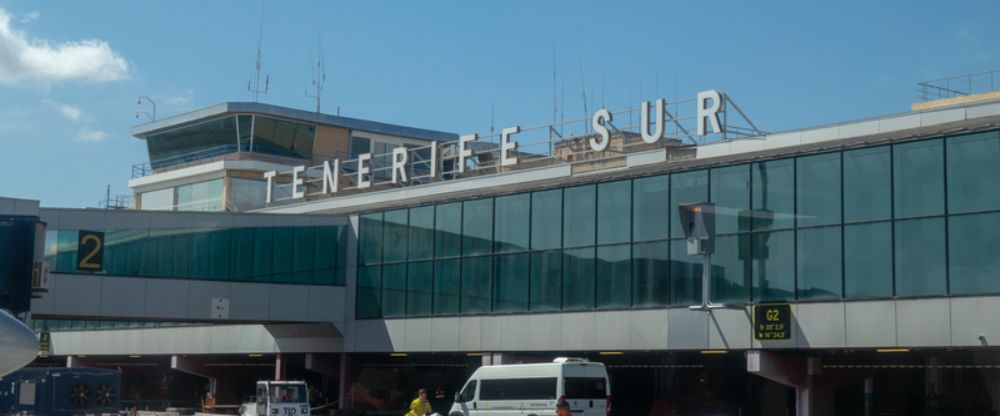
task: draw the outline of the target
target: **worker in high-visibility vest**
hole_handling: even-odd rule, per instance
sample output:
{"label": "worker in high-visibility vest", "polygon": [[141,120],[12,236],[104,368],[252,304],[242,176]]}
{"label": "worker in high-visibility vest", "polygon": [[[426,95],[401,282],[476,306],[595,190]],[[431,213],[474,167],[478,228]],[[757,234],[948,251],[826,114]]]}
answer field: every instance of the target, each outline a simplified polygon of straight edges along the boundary
{"label": "worker in high-visibility vest", "polygon": [[418,397],[412,401],[409,407],[409,411],[403,416],[426,416],[431,414],[432,408],[427,398],[427,389],[422,388],[418,390]]}

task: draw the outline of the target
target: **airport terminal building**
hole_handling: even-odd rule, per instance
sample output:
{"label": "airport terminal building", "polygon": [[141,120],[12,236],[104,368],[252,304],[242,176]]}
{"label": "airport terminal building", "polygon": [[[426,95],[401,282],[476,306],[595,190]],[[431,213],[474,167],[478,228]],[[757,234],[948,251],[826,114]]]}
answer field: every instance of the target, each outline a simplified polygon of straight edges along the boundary
{"label": "airport terminal building", "polygon": [[[14,215],[35,215],[46,223],[47,291],[31,302],[32,325],[52,338],[38,364],[122,368],[122,403],[153,407],[191,403],[206,388],[217,392],[220,402],[237,403],[257,378],[303,378],[341,409],[398,415],[418,387],[444,391],[439,411],[478,365],[546,361],[558,356],[582,356],[609,366],[615,415],[832,413],[975,414],[1000,410],[1000,258],[1000,106],[994,91],[917,103],[912,112],[777,133],[759,130],[728,95],[710,90],[691,100],[650,102],[620,111],[599,110],[592,118],[536,128],[508,127],[488,136],[460,135],[252,103],[226,103],[135,127],[132,134],[149,145],[150,163],[133,167],[134,210],[40,208],[29,201],[5,200],[0,207]],[[714,252],[708,260],[709,299],[702,295],[703,257],[690,255],[678,206],[704,202],[715,204]],[[707,302],[725,305],[719,308],[690,308]]]}

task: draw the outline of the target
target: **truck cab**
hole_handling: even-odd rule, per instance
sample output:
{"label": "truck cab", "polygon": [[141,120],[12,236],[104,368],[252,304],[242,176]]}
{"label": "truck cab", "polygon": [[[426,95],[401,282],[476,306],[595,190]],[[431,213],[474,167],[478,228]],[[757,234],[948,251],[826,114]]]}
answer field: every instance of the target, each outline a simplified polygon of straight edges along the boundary
{"label": "truck cab", "polygon": [[310,415],[310,408],[307,384],[303,381],[258,381],[256,385],[256,399],[254,403],[247,403],[242,407],[241,416],[275,416]]}

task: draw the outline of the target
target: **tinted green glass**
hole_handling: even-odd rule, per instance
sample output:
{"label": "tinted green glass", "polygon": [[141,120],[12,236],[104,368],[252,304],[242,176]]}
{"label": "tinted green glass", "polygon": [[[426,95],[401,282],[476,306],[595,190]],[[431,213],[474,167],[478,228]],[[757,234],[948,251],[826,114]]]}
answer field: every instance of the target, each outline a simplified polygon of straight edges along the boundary
{"label": "tinted green glass", "polygon": [[1000,177],[1000,131],[989,132],[947,138],[947,152],[948,210],[952,213],[1000,209],[1000,186],[996,183]]}
{"label": "tinted green glass", "polygon": [[635,244],[632,250],[633,268],[633,306],[640,307],[666,306],[669,302],[670,245],[669,241]]}
{"label": "tinted green glass", "polygon": [[621,181],[598,184],[597,194],[598,198],[597,215],[597,238],[598,244],[608,244],[626,242],[631,241],[631,181]]}
{"label": "tinted green glass", "polygon": [[895,294],[900,297],[909,296],[943,295],[946,291],[945,223],[943,218],[936,218],[902,221],[895,222]]}
{"label": "tinted green glass", "polygon": [[382,260],[383,231],[382,212],[361,215],[359,219],[359,259],[361,264],[367,264],[380,263]]}
{"label": "tinted green glass", "polygon": [[522,312],[528,310],[528,300],[529,258],[528,254],[495,256],[494,306],[494,312]]}
{"label": "tinted green glass", "polygon": [[511,252],[528,250],[529,241],[530,211],[531,193],[520,194],[497,197],[495,201],[495,248],[496,252]]}
{"label": "tinted green glass", "polygon": [[211,121],[172,130],[162,133],[151,135],[146,138],[150,162],[153,169],[191,161],[193,155],[200,151],[207,154],[203,157],[211,157],[209,152],[204,152],[205,149],[218,149],[235,151],[237,142],[236,129],[236,116],[226,116]]}
{"label": "tinted green glass", "polygon": [[313,283],[322,285],[335,284],[341,284],[340,276],[342,275],[343,264],[340,258],[341,252],[345,246],[340,244],[340,233],[343,227],[316,227],[314,231],[314,237],[312,249],[313,255]]}
{"label": "tinted green glass", "polygon": [[[232,249],[230,254],[231,274],[233,280],[243,281],[249,280],[253,272],[253,261],[255,230],[254,228],[237,228],[231,230],[231,245]],[[158,230],[150,230],[151,236]],[[155,262],[150,265],[155,267]]]}
{"label": "tinted green glass", "polygon": [[[106,274],[120,276],[135,276],[139,274],[142,261],[142,243],[148,237],[148,232],[144,230],[121,229],[119,230],[106,230],[104,238],[103,269]],[[208,260],[206,256],[199,256],[199,260],[204,258],[205,270],[203,275],[208,275]],[[203,248],[207,251],[210,245],[206,243]]]}
{"label": "tinted green glass", "polygon": [[408,263],[407,276],[406,313],[407,316],[423,316],[430,315],[432,311],[432,293],[434,281],[433,262],[429,261]]}
{"label": "tinted green glass", "polygon": [[441,260],[435,262],[434,270],[433,315],[450,315],[459,313],[461,290],[461,262],[458,258],[457,259]]}
{"label": "tinted green glass", "polygon": [[792,159],[785,159],[752,164],[752,206],[756,213],[752,221],[754,230],[764,230],[790,228],[794,225],[795,204],[794,195],[794,164]]}
{"label": "tinted green glass", "polygon": [[294,249],[292,253],[292,275],[289,282],[296,283],[313,283],[313,276],[316,268],[314,248],[316,244],[315,239],[316,229],[313,227],[294,227],[293,245]]}
{"label": "tinted green glass", "polygon": [[359,266],[357,269],[357,280],[356,315],[359,318],[375,318],[380,316],[381,310],[381,266]]}
{"label": "tinted green glass", "polygon": [[587,185],[568,188],[564,188],[563,243],[564,247],[574,247],[594,244],[596,229],[596,185]]}
{"label": "tinted green glass", "polygon": [[796,185],[797,211],[797,227],[836,224],[841,223],[841,154],[838,152],[797,158],[796,172],[797,176]]}
{"label": "tinted green glass", "polygon": [[[192,272],[193,258],[193,241],[192,234],[187,230],[182,230],[171,236],[172,251],[173,257],[172,273],[167,273],[164,277],[191,276]],[[270,245],[267,249],[271,249]]]}
{"label": "tinted green glass", "polygon": [[792,300],[795,295],[795,269],[794,254],[795,247],[793,230],[776,232],[756,233],[752,235],[751,240],[753,283],[753,301],[769,301]]}
{"label": "tinted green glass", "polygon": [[416,260],[429,259],[433,257],[434,241],[434,206],[430,205],[416,208],[409,209],[409,228],[408,232],[409,246],[409,260]]}
{"label": "tinted green glass", "polygon": [[530,310],[535,311],[554,311],[561,309],[561,293],[562,287],[561,278],[562,254],[560,250],[551,250],[540,252],[534,252],[530,254]]}
{"label": "tinted green glass", "polygon": [[490,254],[492,250],[493,224],[493,200],[489,198],[477,200],[467,201],[463,203],[462,256],[472,256],[486,254]]}
{"label": "tinted green glass", "polygon": [[[70,273],[76,270],[79,235],[79,230],[59,230],[56,237],[57,241],[56,268],[54,271],[60,271]],[[160,274],[149,274],[152,276],[157,276]],[[155,252],[159,256],[159,249]]]}
{"label": "tinted green glass", "polygon": [[664,207],[669,207],[669,183],[670,177],[666,175],[634,179],[633,184],[633,241],[643,241],[667,238],[670,230],[669,226],[671,213],[666,211]]}
{"label": "tinted green glass", "polygon": [[492,257],[486,255],[485,257],[465,258],[462,262],[461,303],[461,314],[477,314],[490,312],[491,308],[491,285]]}
{"label": "tinted green glass", "polygon": [[670,245],[671,252],[670,283],[671,305],[692,305],[701,303],[701,281],[703,270],[701,256],[688,256],[687,251],[687,240],[671,240]]}
{"label": "tinted green glass", "polygon": [[404,316],[406,309],[406,263],[398,263],[396,264],[386,265],[382,266],[382,317],[393,317]]}
{"label": "tinted green glass", "polygon": [[292,281],[292,270],[294,242],[294,229],[290,227],[274,227],[272,230],[272,248],[273,252],[272,259],[272,281],[287,283]]}
{"label": "tinted green glass", "polygon": [[801,229],[797,231],[797,248],[796,252],[797,266],[796,272],[797,280],[797,298],[801,300],[816,299],[838,299],[842,298],[841,228],[837,226],[828,227]]}
{"label": "tinted green glass", "polygon": [[712,279],[712,298],[713,302],[732,303],[747,303],[750,297],[751,280],[750,235],[746,234],[736,235],[720,236],[716,238],[716,249],[710,259],[712,267],[711,271]]}
{"label": "tinted green glass", "polygon": [[710,201],[716,205],[716,232],[720,234],[749,231],[750,227],[749,221],[751,217],[749,212],[750,204],[750,166],[745,164],[722,168],[712,169],[710,173],[711,183]]}
{"label": "tinted green glass", "polygon": [[253,151],[282,156],[309,159],[312,155],[315,130],[315,126],[256,115],[253,119]]}
{"label": "tinted green glass", "polygon": [[670,206],[668,213],[675,220],[671,222],[671,237],[683,237],[684,233],[680,226],[680,222],[676,220],[678,210],[678,206],[682,204],[702,202],[708,201],[708,170],[697,171],[680,173],[671,175]]}
{"label": "tinted green glass", "polygon": [[984,294],[1000,292],[1000,241],[1000,213],[982,214],[950,217],[948,226],[950,294]]}
{"label": "tinted green glass", "polygon": [[593,247],[588,248],[570,249],[563,251],[563,310],[585,310],[594,308],[595,296],[595,251]]}
{"label": "tinted green glass", "polygon": [[596,276],[596,308],[603,309],[628,308],[631,304],[631,283],[632,279],[631,266],[631,246],[627,244],[612,246],[597,247]]}
{"label": "tinted green glass", "polygon": [[916,142],[893,146],[894,176],[894,210],[896,218],[916,217],[942,214],[944,210],[944,162],[942,141],[940,139]]}
{"label": "tinted green glass", "polygon": [[435,211],[435,258],[460,256],[462,247],[462,237],[461,233],[462,221],[462,206],[460,201],[455,203],[441,204],[437,205]]}
{"label": "tinted green glass", "polygon": [[559,248],[562,244],[562,189],[552,190],[532,193],[531,222],[531,249],[540,249]]}
{"label": "tinted green glass", "polygon": [[[156,255],[158,266],[156,277],[174,277],[174,236],[179,232],[175,230],[150,230],[151,235],[157,234],[157,246]],[[268,273],[270,273],[270,246],[267,246],[268,251],[265,259],[268,263],[266,264]],[[259,279],[252,271],[250,281]],[[256,270],[258,265],[256,255],[254,258],[254,270]],[[252,251],[256,254],[257,248],[256,243]]]}
{"label": "tinted green glass", "polygon": [[888,222],[877,223],[845,225],[844,230],[844,262],[845,296],[849,299],[880,297],[892,297],[892,260],[893,256],[892,245],[892,224]]}
{"label": "tinted green glass", "polygon": [[878,147],[847,151],[843,152],[843,163],[844,189],[843,193],[844,215],[845,222],[858,222],[891,219],[892,181],[891,156],[889,146]]}
{"label": "tinted green glass", "polygon": [[384,212],[383,251],[383,262],[387,263],[401,261],[405,261],[407,257],[408,245],[408,238],[407,234],[408,226],[408,210],[404,209],[388,211]]}

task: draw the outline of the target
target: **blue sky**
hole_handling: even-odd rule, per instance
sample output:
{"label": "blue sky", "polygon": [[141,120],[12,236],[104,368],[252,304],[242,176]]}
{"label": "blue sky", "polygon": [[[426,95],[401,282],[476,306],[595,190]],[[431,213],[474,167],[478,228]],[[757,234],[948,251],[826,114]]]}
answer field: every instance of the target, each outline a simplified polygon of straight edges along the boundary
{"label": "blue sky", "polygon": [[[764,130],[777,131],[904,111],[915,100],[917,81],[1000,67],[1000,2],[674,2],[518,1],[496,2],[444,1],[407,2],[273,1],[264,2],[263,72],[271,76],[271,89],[260,101],[304,109],[313,109],[316,103],[306,96],[320,37],[327,66],[323,111],[331,113],[339,106],[343,115],[462,133],[485,132],[490,126],[490,105],[495,105],[496,125],[544,125],[551,117],[553,51],[566,118],[583,117],[581,84],[587,88],[591,111],[603,103],[612,110],[639,103],[639,99],[690,97],[709,88],[727,92]],[[42,200],[44,206],[82,207],[95,205],[109,183],[113,193],[127,193],[131,165],[147,161],[145,144],[129,135],[138,109],[136,96],[151,96],[160,118],[224,101],[248,100],[247,82],[253,73],[261,10],[261,1],[139,1],[64,2],[0,1],[0,195]]]}

